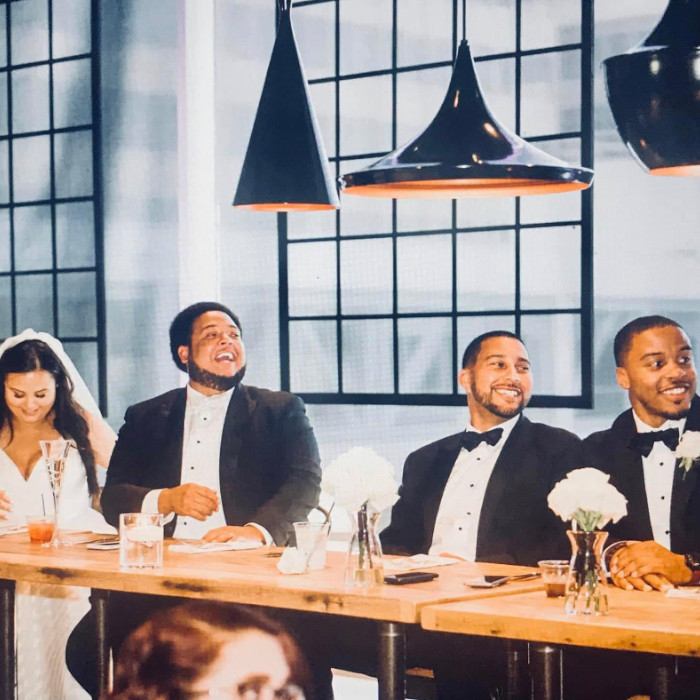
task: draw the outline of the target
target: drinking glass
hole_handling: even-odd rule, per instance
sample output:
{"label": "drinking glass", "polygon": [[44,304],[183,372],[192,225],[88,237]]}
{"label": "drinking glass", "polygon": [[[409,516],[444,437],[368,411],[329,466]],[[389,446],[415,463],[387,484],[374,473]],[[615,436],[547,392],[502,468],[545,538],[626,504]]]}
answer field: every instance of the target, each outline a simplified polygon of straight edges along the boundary
{"label": "drinking glass", "polygon": [[163,556],[163,515],[148,513],[123,513],[119,515],[120,564],[121,568],[158,568],[162,566]]}
{"label": "drinking glass", "polygon": [[61,490],[68,452],[72,445],[71,441],[60,438],[52,440],[43,440],[39,441],[43,456],[48,470],[49,480],[53,492],[55,524],[52,537],[50,541],[41,546],[54,547],[64,546],[59,537],[59,506]]}

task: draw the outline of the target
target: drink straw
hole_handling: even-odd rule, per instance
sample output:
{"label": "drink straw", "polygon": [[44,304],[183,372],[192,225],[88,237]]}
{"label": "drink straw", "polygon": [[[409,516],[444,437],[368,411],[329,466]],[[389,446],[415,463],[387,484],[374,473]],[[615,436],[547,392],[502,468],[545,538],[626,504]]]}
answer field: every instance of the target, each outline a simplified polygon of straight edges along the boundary
{"label": "drink straw", "polygon": [[43,515],[46,516],[46,512],[45,505],[44,496],[42,492],[41,496],[42,506]]}

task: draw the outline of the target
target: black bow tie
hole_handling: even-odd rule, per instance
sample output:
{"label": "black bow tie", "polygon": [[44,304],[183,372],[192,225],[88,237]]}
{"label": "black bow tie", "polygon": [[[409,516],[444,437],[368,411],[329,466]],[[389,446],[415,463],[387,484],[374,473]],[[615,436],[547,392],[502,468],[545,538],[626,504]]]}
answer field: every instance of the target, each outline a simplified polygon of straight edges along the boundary
{"label": "black bow tie", "polygon": [[469,451],[471,451],[479,445],[480,443],[485,442],[491,446],[495,446],[501,438],[503,432],[503,428],[496,428],[483,433],[478,433],[471,431],[463,433],[461,439],[463,447]]}
{"label": "black bow tie", "polygon": [[664,442],[669,449],[675,450],[679,442],[679,430],[676,428],[670,428],[666,430],[638,433],[634,435],[630,441],[630,448],[637,452],[644,457],[647,457],[651,452],[655,442],[660,441]]}

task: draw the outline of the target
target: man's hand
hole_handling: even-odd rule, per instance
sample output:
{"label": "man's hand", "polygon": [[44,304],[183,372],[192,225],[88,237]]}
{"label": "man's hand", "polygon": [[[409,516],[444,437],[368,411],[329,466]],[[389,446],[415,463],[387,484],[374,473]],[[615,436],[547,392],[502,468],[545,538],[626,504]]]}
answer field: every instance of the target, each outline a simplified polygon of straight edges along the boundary
{"label": "man's hand", "polygon": [[213,490],[195,483],[187,483],[180,486],[163,490],[158,496],[158,511],[165,515],[174,512],[178,515],[192,517],[198,520],[203,521],[219,508],[218,494]]}
{"label": "man's hand", "polygon": [[692,573],[686,565],[684,556],[674,553],[653,541],[646,541],[633,543],[616,553],[611,560],[610,571],[614,583],[620,587],[628,589],[649,590],[653,589],[664,590],[672,586],[688,583],[692,578]]}
{"label": "man's hand", "polygon": [[255,527],[250,525],[244,526],[225,526],[213,529],[206,533],[202,539],[206,542],[222,542],[239,539],[256,540],[265,543],[265,539],[261,531]]}
{"label": "man's hand", "polygon": [[6,520],[7,516],[12,510],[10,501],[5,492],[0,490],[0,520]]}

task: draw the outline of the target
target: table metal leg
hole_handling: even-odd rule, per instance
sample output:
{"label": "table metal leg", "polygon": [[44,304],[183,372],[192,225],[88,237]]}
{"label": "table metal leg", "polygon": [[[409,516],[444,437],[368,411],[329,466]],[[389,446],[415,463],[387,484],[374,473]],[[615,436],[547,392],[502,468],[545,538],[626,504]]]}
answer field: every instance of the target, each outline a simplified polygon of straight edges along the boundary
{"label": "table metal leg", "polygon": [[531,656],[532,694],[533,700],[559,700],[563,699],[562,678],[562,654],[560,648],[547,644],[534,644],[530,644]]}
{"label": "table metal leg", "polygon": [[401,700],[405,699],[406,652],[405,629],[402,623],[378,621],[378,700]]}
{"label": "table metal leg", "polygon": [[527,700],[529,697],[529,677],[527,671],[527,657],[528,651],[526,642],[519,642],[512,640],[506,640],[506,666],[507,670],[506,685],[506,692],[505,696],[506,700]]}
{"label": "table metal leg", "polygon": [[93,609],[96,628],[97,647],[96,651],[97,667],[97,674],[98,686],[101,694],[110,690],[109,659],[109,646],[107,634],[107,612],[109,596],[109,591],[97,589],[92,589],[91,602]]}
{"label": "table metal leg", "polygon": [[670,700],[675,664],[675,659],[668,656],[654,655],[654,670],[652,694],[652,700]]}
{"label": "table metal leg", "polygon": [[15,644],[15,580],[0,580],[0,616],[1,620],[0,639],[0,700],[15,700],[16,669]]}

